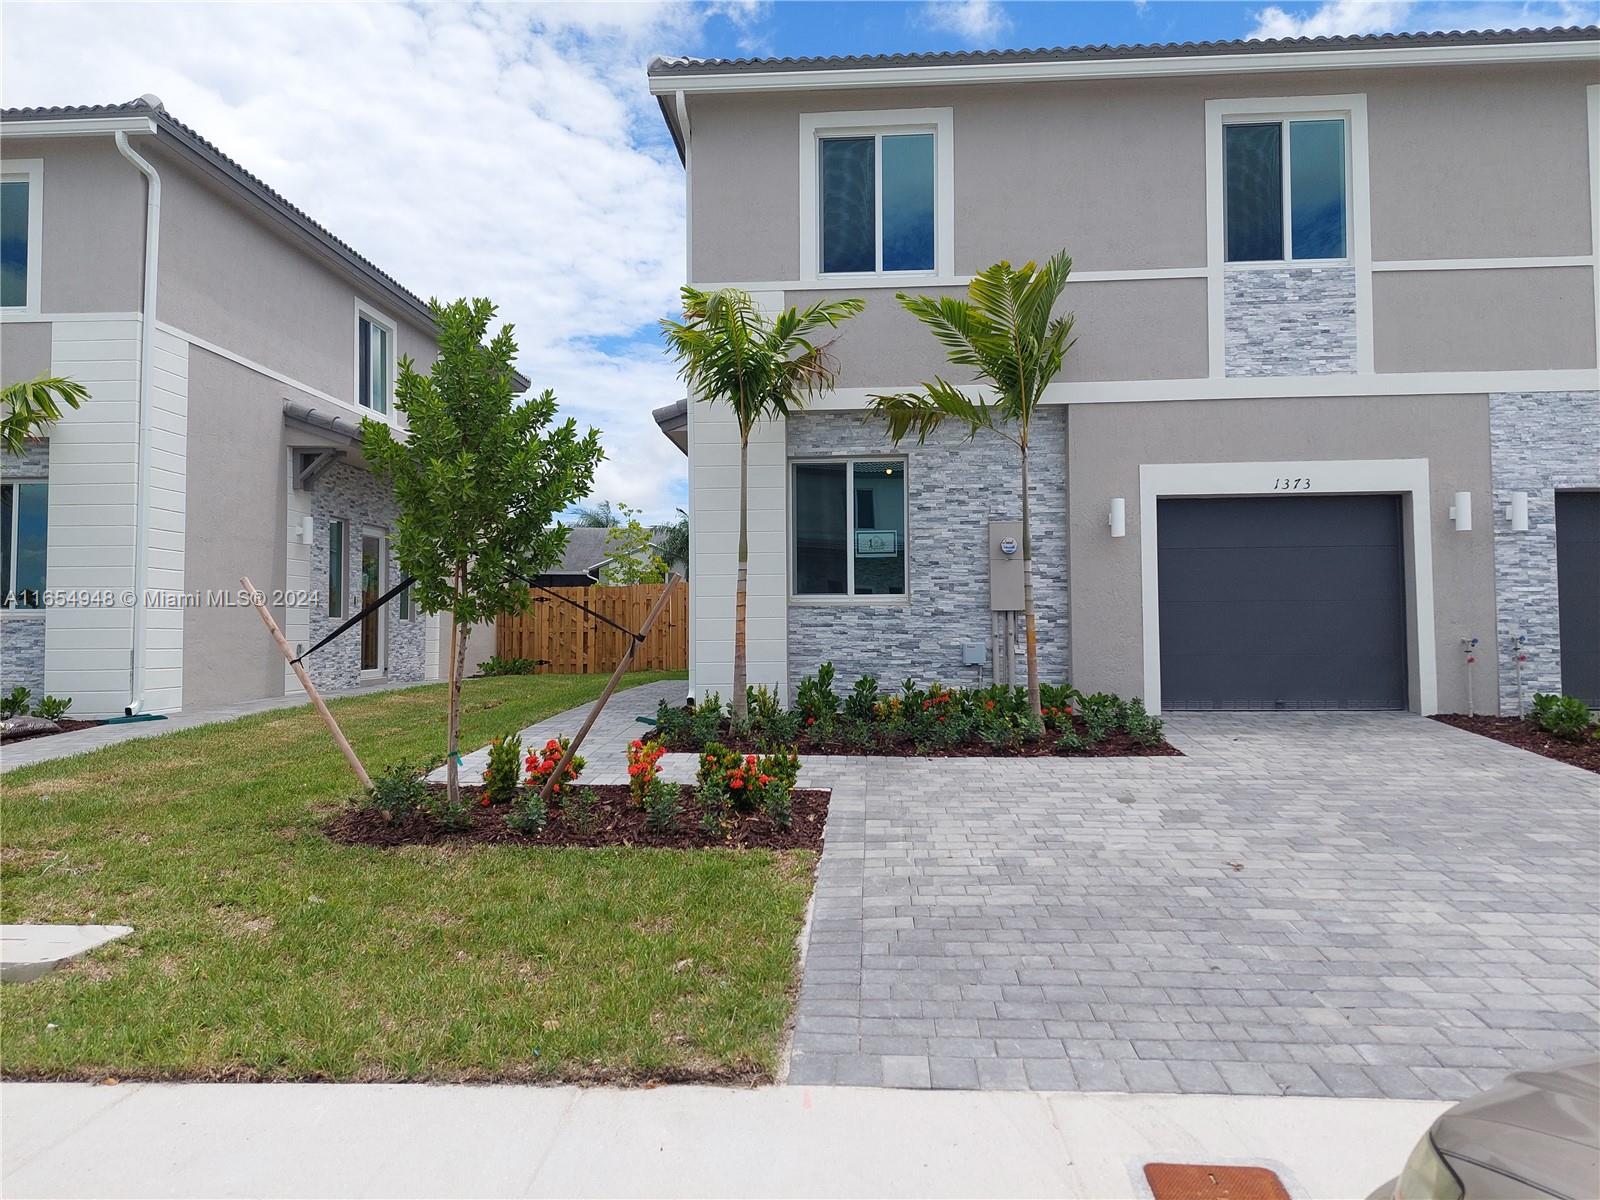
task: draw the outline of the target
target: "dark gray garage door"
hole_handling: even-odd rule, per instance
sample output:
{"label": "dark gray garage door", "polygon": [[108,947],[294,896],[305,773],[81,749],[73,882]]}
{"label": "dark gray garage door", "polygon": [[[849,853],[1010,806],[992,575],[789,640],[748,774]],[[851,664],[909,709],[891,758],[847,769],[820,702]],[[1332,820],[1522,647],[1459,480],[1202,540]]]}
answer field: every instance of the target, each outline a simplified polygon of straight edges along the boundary
{"label": "dark gray garage door", "polygon": [[1158,545],[1162,703],[1167,708],[1405,708],[1406,701],[1405,597],[1399,499],[1392,496],[1271,497],[1159,500]]}
{"label": "dark gray garage door", "polygon": [[1579,697],[1592,706],[1600,704],[1600,492],[1557,492],[1555,501],[1559,606],[1560,662],[1563,693]]}

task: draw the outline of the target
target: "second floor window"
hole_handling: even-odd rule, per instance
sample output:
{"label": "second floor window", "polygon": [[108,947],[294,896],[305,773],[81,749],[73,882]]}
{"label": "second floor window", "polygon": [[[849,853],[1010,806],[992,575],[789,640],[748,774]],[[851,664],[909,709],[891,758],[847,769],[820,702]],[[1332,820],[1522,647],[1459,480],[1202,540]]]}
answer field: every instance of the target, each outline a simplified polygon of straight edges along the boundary
{"label": "second floor window", "polygon": [[389,409],[393,359],[393,330],[367,313],[359,313],[357,321],[357,403],[378,413],[387,413]]}
{"label": "second floor window", "polygon": [[37,225],[32,207],[39,201],[31,178],[28,174],[7,172],[0,180],[0,308],[24,308],[37,301],[31,294],[37,273],[33,260],[39,248],[30,242]]}
{"label": "second floor window", "polygon": [[1347,142],[1344,118],[1314,118],[1227,123],[1224,133],[1226,262],[1338,261],[1347,257]]}
{"label": "second floor window", "polygon": [[927,272],[935,269],[936,145],[933,131],[909,131],[819,138],[818,145],[820,237],[820,271],[825,274],[912,271]]}

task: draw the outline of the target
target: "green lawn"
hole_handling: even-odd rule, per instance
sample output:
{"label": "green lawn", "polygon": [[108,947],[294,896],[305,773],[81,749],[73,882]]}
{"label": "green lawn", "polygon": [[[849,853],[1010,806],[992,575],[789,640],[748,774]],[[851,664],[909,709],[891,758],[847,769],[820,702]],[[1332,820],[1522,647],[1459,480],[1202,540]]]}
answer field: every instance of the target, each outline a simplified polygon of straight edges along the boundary
{"label": "green lawn", "polygon": [[[322,819],[357,790],[345,765],[311,710],[302,707],[154,738],[4,775],[0,913],[4,921],[126,923],[136,933],[34,983],[5,986],[0,1009],[0,1065],[8,1076],[391,1079],[758,1078],[774,1070],[794,972],[794,945],[811,885],[814,855],[495,847],[377,850],[331,844],[318,832]],[[442,738],[442,685],[343,700],[333,707],[370,768],[433,753]],[[598,695],[602,676],[539,676],[468,681],[465,692],[462,745],[472,747]]]}

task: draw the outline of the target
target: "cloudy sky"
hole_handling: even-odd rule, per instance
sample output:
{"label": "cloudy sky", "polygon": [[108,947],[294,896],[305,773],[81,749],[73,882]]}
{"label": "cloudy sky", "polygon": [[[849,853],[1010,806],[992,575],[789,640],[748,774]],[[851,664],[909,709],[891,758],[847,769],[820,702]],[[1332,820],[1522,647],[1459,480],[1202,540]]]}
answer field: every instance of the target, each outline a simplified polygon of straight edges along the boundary
{"label": "cloudy sky", "polygon": [[538,388],[553,387],[566,410],[602,430],[608,454],[594,495],[631,504],[664,521],[684,499],[684,459],[655,431],[649,411],[679,395],[672,367],[661,353],[655,322],[671,311],[684,270],[683,178],[644,76],[652,55],[809,55],[1586,23],[1598,19],[1596,2],[1474,3],[1337,0],[1319,4],[1177,3],[1004,3],[999,0],[834,4],[781,0],[724,0],[718,3],[460,4],[33,4],[7,0],[1,20],[0,98],[8,106],[98,103],[156,93],[176,115],[422,296],[489,295],[518,329],[522,368]]}

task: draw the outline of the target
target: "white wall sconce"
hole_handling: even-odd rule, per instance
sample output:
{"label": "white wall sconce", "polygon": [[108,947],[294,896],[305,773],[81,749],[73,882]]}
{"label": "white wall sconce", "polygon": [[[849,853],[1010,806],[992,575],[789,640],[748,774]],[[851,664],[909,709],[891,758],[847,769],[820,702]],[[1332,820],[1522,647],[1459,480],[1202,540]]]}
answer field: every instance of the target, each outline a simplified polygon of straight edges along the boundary
{"label": "white wall sconce", "polygon": [[301,517],[299,533],[299,540],[304,545],[312,545],[314,541],[314,519],[309,513]]}
{"label": "white wall sconce", "polygon": [[1528,493],[1524,491],[1512,491],[1509,495],[1507,510],[1507,516],[1511,530],[1517,532],[1527,532],[1530,527],[1529,520]]}
{"label": "white wall sconce", "polygon": [[1449,515],[1457,532],[1470,532],[1472,528],[1471,495],[1470,491],[1461,491],[1454,494],[1454,502],[1449,510]]}
{"label": "white wall sconce", "polygon": [[1124,498],[1119,497],[1111,499],[1108,522],[1112,538],[1121,538],[1125,536],[1126,530],[1126,507]]}

